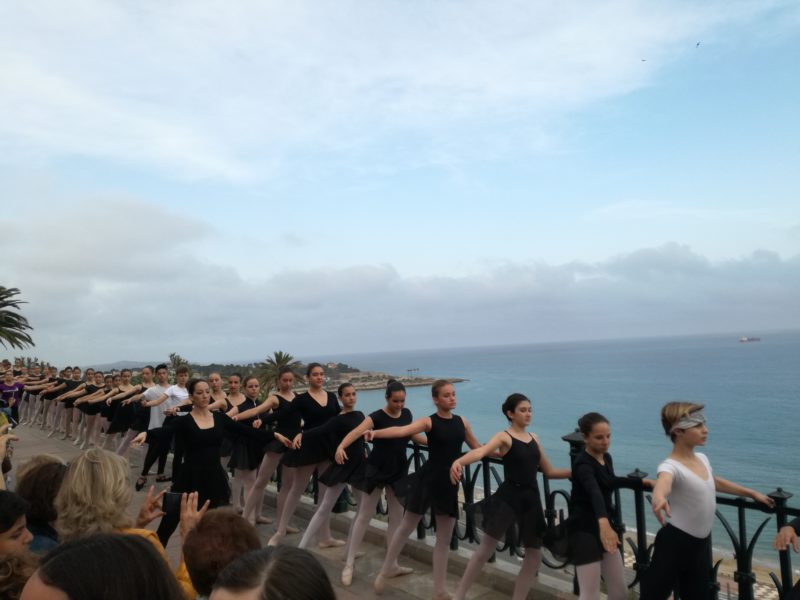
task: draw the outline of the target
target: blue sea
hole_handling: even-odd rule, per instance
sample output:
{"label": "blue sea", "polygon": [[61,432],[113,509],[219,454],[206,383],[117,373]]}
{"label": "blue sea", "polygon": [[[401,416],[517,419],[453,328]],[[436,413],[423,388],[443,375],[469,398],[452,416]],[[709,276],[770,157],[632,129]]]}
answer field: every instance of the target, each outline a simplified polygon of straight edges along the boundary
{"label": "blue sea", "polygon": [[[762,333],[760,342],[740,343],[737,334],[540,344],[375,353],[317,357],[348,363],[360,369],[402,375],[415,368],[419,376],[464,378],[468,381],[457,384],[458,413],[467,419],[481,442],[508,425],[499,407],[511,392],[524,392],[533,402],[533,428],[553,465],[569,467],[568,446],[560,437],[575,430],[577,418],[589,411],[601,412],[612,422],[612,452],[617,473],[621,475],[638,468],[655,478],[658,464],[672,448],[660,425],[659,410],[666,401],[681,400],[705,403],[710,433],[705,451],[716,474],[767,493],[780,487],[797,495],[789,503],[800,506],[800,457],[798,425],[800,411],[800,332]],[[408,388],[407,405],[417,417],[433,412],[429,387]],[[359,392],[359,408],[366,413],[383,405],[382,391]],[[759,558],[773,562],[777,555],[768,548],[775,531],[774,522],[767,526],[757,552]],[[731,547],[723,528],[717,524],[713,533],[714,545],[725,550]],[[632,509],[624,505],[626,525],[635,525]],[[749,534],[758,526],[755,514],[748,517]],[[655,531],[658,525],[648,510],[648,531]],[[734,515],[725,511],[735,529]]]}

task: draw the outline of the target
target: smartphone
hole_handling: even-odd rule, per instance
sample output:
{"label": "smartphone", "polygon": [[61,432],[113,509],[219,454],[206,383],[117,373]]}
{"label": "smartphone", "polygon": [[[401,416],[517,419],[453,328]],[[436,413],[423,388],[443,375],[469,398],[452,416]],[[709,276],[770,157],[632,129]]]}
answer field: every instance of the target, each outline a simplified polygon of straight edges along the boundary
{"label": "smartphone", "polygon": [[162,500],[162,510],[168,515],[173,515],[180,516],[181,500],[182,494],[174,492],[166,492]]}

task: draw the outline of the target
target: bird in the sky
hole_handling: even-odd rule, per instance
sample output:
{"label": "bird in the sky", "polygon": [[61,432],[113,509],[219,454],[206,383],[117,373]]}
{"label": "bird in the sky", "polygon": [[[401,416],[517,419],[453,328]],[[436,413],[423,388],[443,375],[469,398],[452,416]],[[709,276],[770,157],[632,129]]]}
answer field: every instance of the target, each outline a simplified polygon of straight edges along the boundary
{"label": "bird in the sky", "polygon": [[698,48],[701,44],[701,43],[699,40],[696,44],[696,48]]}

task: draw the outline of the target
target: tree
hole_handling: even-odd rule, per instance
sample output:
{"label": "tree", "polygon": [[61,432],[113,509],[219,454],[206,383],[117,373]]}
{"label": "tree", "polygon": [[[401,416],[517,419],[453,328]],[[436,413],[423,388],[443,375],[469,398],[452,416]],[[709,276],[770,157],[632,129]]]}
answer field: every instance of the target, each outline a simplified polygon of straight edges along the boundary
{"label": "tree", "polygon": [[0,285],[0,343],[6,348],[10,347],[20,349],[35,345],[31,337],[26,331],[33,329],[26,318],[18,313],[20,304],[26,303],[15,298],[20,292],[18,288],[7,288]]}
{"label": "tree", "polygon": [[303,364],[299,361],[295,360],[291,354],[281,351],[275,351],[272,356],[266,358],[266,360],[257,365],[256,375],[259,379],[264,393],[268,394],[273,388],[277,388],[278,372],[283,367],[287,367],[291,368],[297,378],[302,378],[301,368]]}
{"label": "tree", "polygon": [[173,352],[169,354],[169,360],[171,369],[173,372],[179,367],[183,365],[189,366],[189,362],[178,354]]}

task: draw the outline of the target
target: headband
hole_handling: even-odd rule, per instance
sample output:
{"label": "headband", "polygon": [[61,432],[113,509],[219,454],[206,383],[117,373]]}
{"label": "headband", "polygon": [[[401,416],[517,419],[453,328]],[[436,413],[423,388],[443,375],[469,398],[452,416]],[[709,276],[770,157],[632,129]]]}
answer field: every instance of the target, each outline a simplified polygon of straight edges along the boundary
{"label": "headband", "polygon": [[670,429],[670,433],[673,433],[677,430],[683,430],[692,428],[706,423],[706,419],[702,411],[698,410],[688,414],[684,417]]}

